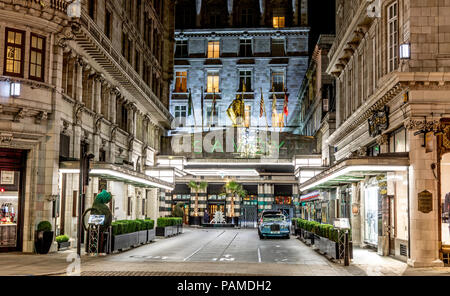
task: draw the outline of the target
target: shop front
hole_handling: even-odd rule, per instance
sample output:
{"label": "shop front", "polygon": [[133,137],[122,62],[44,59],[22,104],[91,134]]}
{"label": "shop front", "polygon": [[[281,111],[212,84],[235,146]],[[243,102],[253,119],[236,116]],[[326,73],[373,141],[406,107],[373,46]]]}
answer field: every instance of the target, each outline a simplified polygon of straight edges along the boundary
{"label": "shop front", "polygon": [[0,252],[17,251],[22,251],[22,238],[24,218],[24,183],[26,163],[26,152],[22,150],[4,149],[0,147]]}
{"label": "shop front", "polygon": [[291,185],[279,185],[275,184],[274,187],[274,203],[272,207],[272,209],[277,210],[279,210],[283,212],[285,216],[291,219],[294,217],[295,209],[295,207],[293,203],[293,186]]}
{"label": "shop front", "polygon": [[[379,254],[386,256],[391,255],[405,261],[407,260],[408,238],[408,169],[409,159],[405,157],[378,157],[357,158],[345,160],[325,171],[316,177],[300,185],[300,191],[310,193],[302,194],[303,214],[307,219],[324,223],[324,207],[319,211],[320,204],[318,201],[321,191],[326,191],[330,193],[330,198],[323,198],[323,202],[328,200],[328,223],[332,224],[333,217],[349,218],[351,223],[353,244],[359,246],[370,246],[376,248]],[[332,196],[333,189],[336,189],[336,202]]]}
{"label": "shop front", "polygon": [[[224,184],[209,184],[207,191],[207,209],[209,217],[208,218],[208,223],[212,222],[217,212],[221,212],[223,215],[223,217],[226,217],[226,210],[227,196],[224,192]],[[218,222],[217,220],[213,222]]]}

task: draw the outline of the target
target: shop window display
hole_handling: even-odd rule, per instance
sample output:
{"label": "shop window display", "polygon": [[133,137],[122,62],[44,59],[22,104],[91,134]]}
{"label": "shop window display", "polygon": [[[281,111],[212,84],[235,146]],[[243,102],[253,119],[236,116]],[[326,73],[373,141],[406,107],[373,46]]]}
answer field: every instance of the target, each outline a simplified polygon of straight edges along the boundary
{"label": "shop window display", "polygon": [[379,193],[378,191],[378,187],[374,186],[369,186],[371,187],[366,188],[365,197],[365,240],[366,242],[374,245],[378,245],[378,197]]}
{"label": "shop window display", "polygon": [[0,247],[16,247],[17,243],[17,229],[18,217],[17,213],[19,208],[19,203],[18,180],[19,173],[12,171],[1,171],[0,174],[0,240]]}
{"label": "shop window display", "polygon": [[442,210],[441,217],[442,224],[441,229],[441,235],[442,245],[450,245],[450,186],[449,182],[442,182],[442,180],[448,180],[450,177],[450,154],[446,154],[442,156],[441,167],[441,206]]}

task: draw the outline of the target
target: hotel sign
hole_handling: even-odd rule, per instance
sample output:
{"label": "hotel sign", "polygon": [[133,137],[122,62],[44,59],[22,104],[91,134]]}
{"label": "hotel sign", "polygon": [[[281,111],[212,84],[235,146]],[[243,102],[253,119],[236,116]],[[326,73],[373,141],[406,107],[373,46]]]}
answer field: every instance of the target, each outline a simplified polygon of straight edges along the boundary
{"label": "hotel sign", "polygon": [[387,129],[389,126],[389,110],[388,106],[386,106],[381,110],[374,111],[368,120],[369,128],[369,133],[371,137],[375,137],[381,135],[383,131]]}
{"label": "hotel sign", "polygon": [[418,210],[423,213],[430,213],[432,210],[432,200],[433,196],[432,193],[426,190],[424,191],[419,193],[418,196]]}

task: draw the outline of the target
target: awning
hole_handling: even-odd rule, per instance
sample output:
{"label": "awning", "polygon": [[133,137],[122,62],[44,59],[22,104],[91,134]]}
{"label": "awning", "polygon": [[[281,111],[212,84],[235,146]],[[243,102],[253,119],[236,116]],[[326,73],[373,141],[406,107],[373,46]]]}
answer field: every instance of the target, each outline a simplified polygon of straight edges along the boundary
{"label": "awning", "polygon": [[364,180],[366,176],[375,176],[382,173],[401,171],[407,171],[409,166],[409,157],[390,156],[388,157],[368,157],[347,159],[340,162],[300,185],[300,193],[308,190],[327,189],[334,188],[342,185],[354,183]]}
{"label": "awning", "polygon": [[[174,184],[140,173],[136,172],[132,170],[118,165],[105,163],[93,162],[91,165],[91,169],[89,175],[93,177],[100,177],[107,180],[113,180],[122,182],[133,185],[137,187],[150,188],[158,188],[172,191],[174,188]],[[66,173],[79,174],[79,161],[66,161],[60,163],[60,167],[59,171],[62,173]]]}
{"label": "awning", "polygon": [[300,196],[300,202],[304,202],[311,201],[318,199],[320,196],[320,192],[316,191],[315,191],[308,194]]}

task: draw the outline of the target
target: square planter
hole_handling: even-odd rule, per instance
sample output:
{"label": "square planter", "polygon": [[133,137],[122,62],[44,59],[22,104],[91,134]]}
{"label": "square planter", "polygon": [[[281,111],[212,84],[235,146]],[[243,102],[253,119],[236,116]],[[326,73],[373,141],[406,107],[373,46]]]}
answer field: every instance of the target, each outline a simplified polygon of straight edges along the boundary
{"label": "square planter", "polygon": [[156,236],[160,236],[167,237],[172,235],[172,226],[167,226],[165,227],[156,227]]}
{"label": "square planter", "polygon": [[138,234],[138,244],[145,244],[147,243],[147,239],[148,231],[146,230],[137,232]]}
{"label": "square planter", "polygon": [[123,234],[121,235],[114,235],[112,241],[112,251],[117,251],[127,249],[131,247],[131,245],[130,234]]}
{"label": "square planter", "polygon": [[68,249],[70,248],[70,241],[66,242],[64,242],[58,243],[58,251]]}
{"label": "square planter", "polygon": [[147,230],[147,243],[149,243],[155,239],[156,233],[155,229],[149,229],[151,230]]}
{"label": "square planter", "polygon": [[139,232],[136,232],[128,234],[130,235],[130,245],[134,247],[139,246]]}

